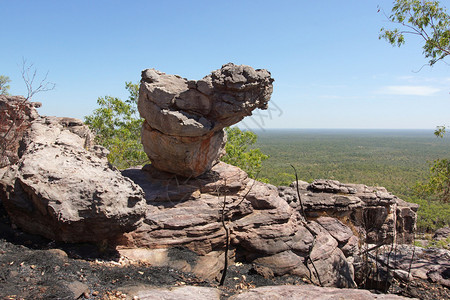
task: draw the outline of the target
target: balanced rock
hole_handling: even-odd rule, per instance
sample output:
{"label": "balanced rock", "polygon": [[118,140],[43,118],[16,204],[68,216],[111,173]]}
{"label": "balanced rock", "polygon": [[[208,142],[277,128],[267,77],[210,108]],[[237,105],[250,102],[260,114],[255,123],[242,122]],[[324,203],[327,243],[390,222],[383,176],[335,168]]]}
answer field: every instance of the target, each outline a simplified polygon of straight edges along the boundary
{"label": "balanced rock", "polygon": [[154,167],[160,170],[188,177],[197,177],[212,167],[224,153],[226,138],[223,128],[234,124],[240,121],[246,116],[250,116],[255,108],[266,109],[273,89],[272,84],[273,80],[267,70],[254,69],[248,66],[229,63],[200,80],[188,80],[176,75],[171,75],[152,69],[143,70],[139,93],[138,108],[141,115],[145,120],[143,125],[141,138],[144,148]]}

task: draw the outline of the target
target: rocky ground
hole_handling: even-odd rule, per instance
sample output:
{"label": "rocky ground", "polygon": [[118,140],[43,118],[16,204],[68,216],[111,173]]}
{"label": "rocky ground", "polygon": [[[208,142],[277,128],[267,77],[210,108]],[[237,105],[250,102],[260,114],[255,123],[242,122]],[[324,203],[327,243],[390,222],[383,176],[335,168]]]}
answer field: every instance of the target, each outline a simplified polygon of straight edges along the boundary
{"label": "rocky ground", "polygon": [[[163,287],[188,286],[218,287],[218,283],[200,280],[194,275],[177,271],[169,268],[153,267],[149,265],[129,262],[121,259],[115,251],[107,250],[100,251],[99,247],[89,244],[72,244],[56,243],[38,236],[24,233],[12,226],[3,208],[0,203],[0,299],[132,299],[137,290],[152,286]],[[279,285],[304,285],[308,283],[305,279],[293,276],[285,276],[267,279],[256,273],[251,265],[236,263],[229,268],[224,287],[220,288],[222,299],[256,287]],[[450,299],[450,289],[422,280],[415,280],[408,284],[394,281],[390,288],[389,293],[422,299]]]}

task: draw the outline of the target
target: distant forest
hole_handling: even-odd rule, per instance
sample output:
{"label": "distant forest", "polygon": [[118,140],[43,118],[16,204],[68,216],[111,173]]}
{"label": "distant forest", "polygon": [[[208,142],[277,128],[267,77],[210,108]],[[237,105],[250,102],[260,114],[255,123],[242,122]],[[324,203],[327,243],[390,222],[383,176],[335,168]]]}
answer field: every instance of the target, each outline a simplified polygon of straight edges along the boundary
{"label": "distant forest", "polygon": [[414,197],[413,188],[416,182],[424,180],[429,171],[429,163],[438,158],[450,158],[450,138],[439,139],[435,137],[432,130],[334,130],[330,129],[278,130],[255,130],[258,136],[258,140],[254,147],[259,148],[264,154],[268,154],[270,158],[264,161],[259,177],[274,185],[288,185],[295,180],[291,164],[296,167],[300,180],[311,182],[315,179],[333,179],[345,183],[360,183],[372,186],[384,186],[391,192],[404,200],[418,203],[422,206],[420,214],[419,226],[421,230],[430,230],[450,223],[450,205],[430,203]]}

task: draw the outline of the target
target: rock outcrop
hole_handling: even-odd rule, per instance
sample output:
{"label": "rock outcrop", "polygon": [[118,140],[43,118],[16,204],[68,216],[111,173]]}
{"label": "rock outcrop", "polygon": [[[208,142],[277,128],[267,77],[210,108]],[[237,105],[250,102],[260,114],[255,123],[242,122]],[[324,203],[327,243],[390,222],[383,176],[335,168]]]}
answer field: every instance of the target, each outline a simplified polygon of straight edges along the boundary
{"label": "rock outcrop", "polygon": [[[418,205],[406,202],[391,194],[383,187],[372,187],[361,184],[344,184],[334,180],[317,180],[310,184],[304,183],[299,185],[299,190],[307,218],[315,219],[320,216],[325,215],[336,218],[354,226],[354,231],[365,237],[365,242],[377,244],[382,243],[390,244],[394,241],[400,243],[412,243],[414,237]],[[293,208],[300,209],[295,182],[289,187],[279,187],[279,195],[287,201]]]}
{"label": "rock outcrop", "polygon": [[24,230],[55,240],[69,242],[107,242],[127,258],[148,262],[155,266],[166,266],[194,273],[203,279],[219,279],[223,271],[225,259],[251,263],[255,272],[267,277],[289,274],[303,277],[312,282],[323,286],[356,287],[355,275],[361,243],[410,242],[414,231],[417,206],[402,201],[384,189],[322,180],[311,183],[298,182],[305,214],[301,208],[295,187],[277,187],[252,180],[242,169],[217,161],[225,141],[222,129],[240,120],[254,109],[266,107],[272,90],[272,79],[267,71],[229,64],[198,81],[191,81],[152,70],[144,70],[138,107],[145,120],[141,137],[152,164],[119,172],[107,162],[107,149],[93,144],[93,134],[80,120],[70,118],[40,117],[31,110],[27,125],[10,154],[15,157],[0,173],[0,194],[1,200],[13,223]]}
{"label": "rock outcrop", "polygon": [[102,147],[92,145],[93,137],[87,126],[79,120],[70,118],[43,117],[34,119],[27,132],[21,140],[22,148],[18,155],[19,159],[17,163],[8,167],[0,181],[0,195],[4,205],[14,223],[29,232],[41,235],[54,240],[73,242],[99,242],[115,238],[122,233],[133,229],[144,213],[142,189],[127,178],[122,176],[119,171],[110,166],[106,158],[107,150]]}
{"label": "rock outcrop", "polygon": [[403,282],[407,282],[416,278],[438,283],[450,289],[450,250],[445,249],[433,248],[428,249],[406,244],[402,244],[394,247],[384,246],[381,248],[377,257],[372,256],[371,259],[375,262],[375,258],[385,266],[388,265],[394,276]]}
{"label": "rock outcrop", "polygon": [[[240,169],[222,162],[217,164],[208,172],[196,178],[180,180],[173,174],[162,172],[149,165],[141,169],[129,169],[124,171],[122,175],[129,177],[142,187],[146,195],[147,211],[145,218],[137,229],[124,235],[122,254],[132,259],[144,259],[153,264],[167,264],[173,266],[181,266],[184,271],[189,271],[208,279],[218,278],[223,269],[226,238],[226,230],[222,223],[222,212],[225,219],[230,241],[230,261],[236,258],[255,264],[257,270],[275,275],[293,274],[310,278],[315,282],[320,282],[325,286],[356,287],[353,277],[353,269],[342,249],[350,243],[358,240],[347,226],[334,219],[320,218],[316,221],[308,222],[282,198],[278,196],[277,188],[251,179]],[[181,247],[196,254],[197,258],[188,261],[177,259],[173,252],[162,250],[146,250],[144,249],[168,248]],[[347,250],[347,256],[353,255],[355,251]]]}
{"label": "rock outcrop", "polygon": [[152,162],[153,166],[160,170],[188,177],[197,177],[212,167],[224,153],[224,147],[226,140],[223,128],[235,124],[251,114],[255,108],[266,109],[272,92],[272,84],[273,80],[267,70],[256,70],[251,67],[229,63],[200,80],[188,80],[176,75],[169,75],[154,69],[147,69],[143,71],[139,94],[138,108],[141,115],[145,120],[142,130],[142,141],[145,151]]}

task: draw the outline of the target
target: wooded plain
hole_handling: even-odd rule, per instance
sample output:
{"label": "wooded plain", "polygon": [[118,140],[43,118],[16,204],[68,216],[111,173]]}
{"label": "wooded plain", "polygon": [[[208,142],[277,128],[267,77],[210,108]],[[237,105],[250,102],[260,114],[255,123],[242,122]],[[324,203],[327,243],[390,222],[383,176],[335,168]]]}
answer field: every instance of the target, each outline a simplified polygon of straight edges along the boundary
{"label": "wooded plain", "polygon": [[407,201],[419,203],[421,205],[418,224],[420,230],[431,230],[450,223],[450,204],[445,204],[425,201],[414,196],[413,189],[416,182],[425,180],[429,170],[429,163],[438,158],[450,158],[450,138],[439,139],[435,137],[432,130],[365,130],[349,129],[345,130],[333,129],[266,129],[254,131],[258,136],[258,140],[254,147],[261,149],[264,154],[268,154],[270,158],[264,161],[259,177],[265,179],[270,183],[276,185],[288,185],[296,179],[291,164],[297,169],[299,180],[311,182],[315,179],[331,179],[346,183],[359,183],[371,186],[384,186],[392,193]]}

